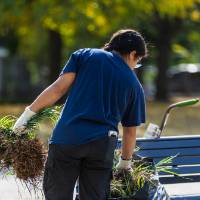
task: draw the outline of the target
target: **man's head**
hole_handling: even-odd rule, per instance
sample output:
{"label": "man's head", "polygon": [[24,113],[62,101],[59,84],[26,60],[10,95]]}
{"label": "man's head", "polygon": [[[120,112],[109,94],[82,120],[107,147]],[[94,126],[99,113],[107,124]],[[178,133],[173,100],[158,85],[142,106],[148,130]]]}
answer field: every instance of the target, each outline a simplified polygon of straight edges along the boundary
{"label": "man's head", "polygon": [[134,30],[130,29],[126,29],[124,30],[120,30],[113,34],[109,42],[105,44],[105,45],[103,48],[104,50],[109,51],[115,51],[119,53],[124,59],[129,66],[131,68],[135,68],[137,63],[144,57],[147,56],[147,49],[146,44],[144,39],[140,33]]}

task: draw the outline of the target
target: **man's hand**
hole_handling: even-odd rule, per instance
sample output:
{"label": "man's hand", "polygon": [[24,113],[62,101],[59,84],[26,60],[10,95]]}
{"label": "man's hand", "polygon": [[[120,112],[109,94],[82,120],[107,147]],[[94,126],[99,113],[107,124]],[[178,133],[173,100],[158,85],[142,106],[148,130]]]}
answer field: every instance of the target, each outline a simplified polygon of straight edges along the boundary
{"label": "man's hand", "polygon": [[36,113],[29,109],[31,108],[27,107],[26,107],[24,112],[21,115],[16,122],[13,127],[13,131],[17,134],[19,135],[25,130],[27,122],[31,119],[31,117],[35,115]]}
{"label": "man's hand", "polygon": [[134,126],[130,127],[123,127],[123,132],[122,149],[122,154],[117,165],[116,166],[117,170],[122,170],[133,171],[131,165],[131,160],[135,146],[136,140],[136,127],[132,127]]}
{"label": "man's hand", "polygon": [[116,171],[115,169],[113,176],[116,178],[114,179],[121,180],[125,180],[127,176],[128,178],[133,172],[133,170],[131,164],[131,160],[124,160],[120,157],[118,164],[116,166]]}
{"label": "man's hand", "polygon": [[132,171],[131,163],[131,159],[129,160],[124,160],[120,157],[118,164],[116,166],[117,170],[125,170]]}

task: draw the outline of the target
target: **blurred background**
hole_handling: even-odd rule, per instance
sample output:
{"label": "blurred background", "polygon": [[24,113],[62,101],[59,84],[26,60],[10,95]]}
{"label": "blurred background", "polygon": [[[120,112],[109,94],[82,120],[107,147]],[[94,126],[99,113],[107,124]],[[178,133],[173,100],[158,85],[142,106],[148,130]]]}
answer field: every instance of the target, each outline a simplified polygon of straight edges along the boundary
{"label": "blurred background", "polygon": [[[111,0],[70,0],[66,1],[56,0],[1,0],[0,5],[0,110],[0,116],[11,114],[16,116],[20,115],[24,108],[31,102],[50,84],[55,80],[72,52],[80,48],[91,47],[100,48],[108,41],[113,32],[119,29],[128,28],[136,29],[144,36],[147,43],[148,43],[149,55],[143,62],[143,67],[136,72],[144,88],[147,102],[147,123],[139,129],[138,136],[142,136],[149,122],[160,124],[164,112],[168,105],[174,102],[200,96],[200,0]],[[166,128],[162,135],[169,135],[200,134],[200,105],[196,106],[181,108],[172,111]],[[48,122],[41,124],[40,135],[46,143],[53,127]],[[59,103],[63,103],[67,95]]]}

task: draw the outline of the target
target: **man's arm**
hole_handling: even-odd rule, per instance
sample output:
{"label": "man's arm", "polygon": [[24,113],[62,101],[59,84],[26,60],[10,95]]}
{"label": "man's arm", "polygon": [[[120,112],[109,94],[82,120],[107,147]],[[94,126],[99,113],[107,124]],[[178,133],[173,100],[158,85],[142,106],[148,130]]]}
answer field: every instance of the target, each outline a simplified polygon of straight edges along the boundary
{"label": "man's arm", "polygon": [[72,84],[75,78],[75,73],[66,73],[61,76],[53,83],[41,93],[29,107],[33,112],[37,112],[42,109],[46,107],[48,107],[52,105],[56,102],[68,91]]}
{"label": "man's arm", "polygon": [[136,142],[136,127],[134,126],[128,127],[124,127],[123,125],[123,130],[122,147],[122,151],[121,156],[117,165],[117,169],[124,169],[132,171],[131,165],[131,161],[133,153],[135,148]]}
{"label": "man's arm", "polygon": [[123,127],[123,137],[122,144],[123,142],[122,149],[122,158],[127,160],[132,158],[133,152],[135,148],[136,142],[136,127],[130,126],[132,127]]}
{"label": "man's arm", "polygon": [[53,83],[40,94],[30,106],[27,106],[25,110],[15,123],[13,127],[13,131],[19,134],[21,134],[30,118],[34,115],[40,110],[44,108],[48,107],[52,105],[64,95],[69,89],[73,83],[75,79],[75,73],[69,72],[70,73],[65,73],[62,75]]}

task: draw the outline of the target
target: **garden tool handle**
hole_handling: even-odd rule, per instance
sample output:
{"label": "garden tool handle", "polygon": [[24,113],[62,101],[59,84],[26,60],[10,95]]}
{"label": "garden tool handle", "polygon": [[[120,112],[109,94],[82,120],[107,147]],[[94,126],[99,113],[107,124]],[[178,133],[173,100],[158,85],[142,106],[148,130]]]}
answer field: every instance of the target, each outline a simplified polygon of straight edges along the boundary
{"label": "garden tool handle", "polygon": [[171,110],[172,109],[176,107],[183,107],[193,105],[199,102],[199,99],[197,98],[193,99],[191,99],[189,100],[183,101],[176,103],[173,104],[168,107],[164,115],[162,122],[160,126],[160,136],[167,122],[169,115],[169,114]]}
{"label": "garden tool handle", "polygon": [[193,105],[199,102],[199,99],[197,98],[189,100],[186,101],[182,101],[171,105],[174,107],[183,107]]}

